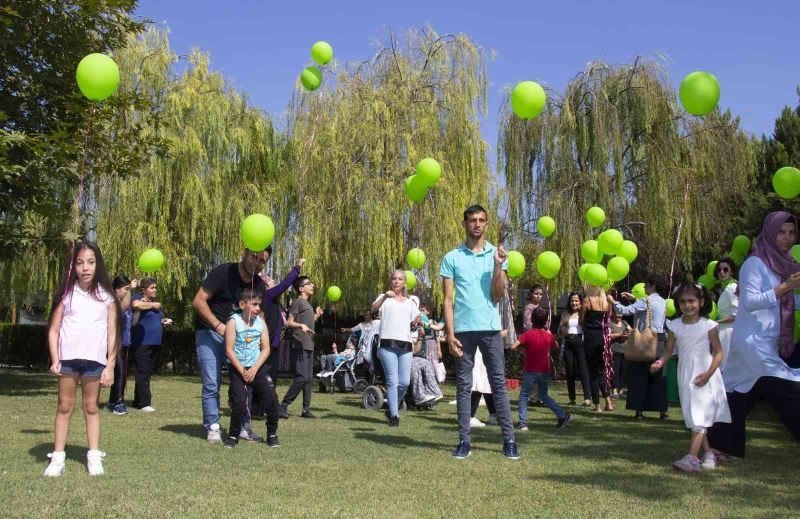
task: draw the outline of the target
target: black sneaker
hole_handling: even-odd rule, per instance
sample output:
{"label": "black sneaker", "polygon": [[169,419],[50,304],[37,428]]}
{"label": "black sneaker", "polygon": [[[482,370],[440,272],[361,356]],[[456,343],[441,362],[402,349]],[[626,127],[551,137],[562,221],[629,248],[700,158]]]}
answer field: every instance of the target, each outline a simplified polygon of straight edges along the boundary
{"label": "black sneaker", "polygon": [[238,439],[234,437],[228,436],[223,440],[223,444],[225,448],[229,448],[231,449],[235,448],[238,441]]}
{"label": "black sneaker", "polygon": [[512,460],[519,460],[520,457],[516,443],[512,441],[504,442],[503,449],[503,454],[508,458]]}
{"label": "black sneaker", "polygon": [[266,441],[267,446],[271,448],[279,448],[280,446],[277,435],[273,434],[274,435],[269,435]]}
{"label": "black sneaker", "polygon": [[574,420],[574,416],[571,414],[567,413],[565,416],[558,420],[557,427],[559,429],[571,424]]}
{"label": "black sneaker", "polygon": [[302,412],[301,416],[302,418],[311,419],[318,418],[309,410]]}
{"label": "black sneaker", "polygon": [[393,416],[389,418],[389,427],[399,427],[400,423],[400,421],[399,416]]}
{"label": "black sneaker", "polygon": [[288,419],[289,415],[286,407],[282,405],[278,405],[278,415],[280,419]]}
{"label": "black sneaker", "polygon": [[385,410],[384,415],[386,421],[391,427],[391,416],[389,410],[387,410],[389,409]]}
{"label": "black sneaker", "polygon": [[468,458],[471,454],[471,444],[465,441],[461,441],[454,451],[452,456],[457,459],[464,459]]}

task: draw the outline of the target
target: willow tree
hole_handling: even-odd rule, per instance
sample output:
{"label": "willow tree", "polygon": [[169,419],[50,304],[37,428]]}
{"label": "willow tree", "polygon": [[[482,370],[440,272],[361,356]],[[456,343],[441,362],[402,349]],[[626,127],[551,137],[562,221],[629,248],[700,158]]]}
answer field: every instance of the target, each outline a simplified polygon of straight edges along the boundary
{"label": "willow tree", "polygon": [[[298,87],[289,108],[289,136],[294,146],[295,209],[290,226],[283,236],[295,252],[308,260],[307,269],[322,287],[335,283],[346,290],[343,302],[350,307],[370,303],[378,291],[385,290],[391,268],[405,268],[405,251],[411,247],[422,247],[429,259],[417,276],[420,286],[433,286],[433,296],[439,299],[438,267],[443,254],[464,238],[460,222],[464,208],[472,203],[488,203],[491,179],[486,158],[486,146],[480,135],[478,116],[486,110],[487,75],[485,54],[466,35],[440,36],[430,28],[410,30],[403,38],[389,32],[384,45],[371,60],[352,65],[335,64],[326,73],[327,81],[319,91],[307,93]],[[416,162],[430,156],[442,164],[442,178],[421,203],[413,204],[405,198],[403,187],[405,178],[414,173]]]}
{"label": "willow tree", "polygon": [[[723,253],[734,233],[728,217],[746,195],[754,174],[755,154],[752,140],[738,128],[739,121],[728,113],[715,112],[702,119],[689,116],[678,106],[671,83],[661,65],[638,58],[632,65],[614,66],[595,61],[570,81],[562,93],[549,88],[546,110],[536,119],[525,122],[512,113],[507,101],[501,112],[497,163],[505,178],[513,235],[521,248],[533,254],[546,248],[562,254],[562,271],[555,283],[558,289],[577,285],[577,269],[582,262],[579,252],[580,244],[603,230],[591,230],[583,216],[589,207],[597,205],[607,211],[606,227],[616,227],[639,245],[640,255],[634,266],[634,275],[650,271],[669,275],[672,255],[682,216],[684,221],[678,249],[678,267],[688,270],[710,252]],[[544,242],[534,231],[536,218],[547,213],[557,221],[557,232]],[[536,277],[531,268],[527,276]]]}

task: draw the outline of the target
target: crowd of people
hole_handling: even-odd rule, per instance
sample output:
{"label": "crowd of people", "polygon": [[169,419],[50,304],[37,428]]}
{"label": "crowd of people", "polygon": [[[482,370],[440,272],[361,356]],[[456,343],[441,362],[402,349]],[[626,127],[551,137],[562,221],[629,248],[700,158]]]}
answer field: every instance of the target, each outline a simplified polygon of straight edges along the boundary
{"label": "crowd of people", "polygon": [[[644,298],[625,292],[608,293],[592,285],[568,294],[559,316],[541,284],[532,287],[522,314],[522,335],[516,337],[504,246],[487,242],[488,212],[476,204],[463,212],[464,241],[444,256],[440,268],[444,298],[442,322],[433,320],[427,305],[408,292],[404,270],[393,270],[388,290],[377,297],[360,325],[348,330],[359,338],[322,360],[321,377],[330,376],[338,366],[373,345],[385,378],[388,426],[397,428],[407,391],[414,405],[431,406],[441,399],[442,345],[446,344],[454,364],[459,439],[452,457],[463,460],[471,455],[471,428],[484,425],[474,415],[482,399],[490,410],[490,422],[500,426],[503,454],[514,461],[520,458],[506,380],[506,349],[524,349],[516,431],[528,431],[528,399],[550,408],[560,430],[576,419],[548,393],[551,378],[566,375],[568,406],[578,406],[576,382],[580,380],[584,405],[600,413],[615,411],[615,399],[623,397],[638,421],[648,412],[668,418],[666,364],[675,352],[678,356],[677,377],[684,423],[691,432],[689,452],[672,465],[688,472],[711,469],[728,456],[745,456],[745,418],[758,400],[764,398],[796,440],[800,442],[800,354],[794,343],[794,311],[800,299],[800,265],[788,253],[797,240],[797,219],[784,211],[769,214],[736,280],[736,262],[724,257],[714,267],[721,286],[714,293],[695,283],[683,283],[669,294],[665,279],[653,275],[646,280]],[[270,247],[262,251],[245,250],[238,262],[220,264],[209,272],[194,297],[196,354],[201,383],[202,422],[208,442],[234,448],[241,439],[278,447],[278,420],[288,418],[290,407],[302,392],[301,418],[315,419],[311,406],[315,351],[315,324],[324,311],[312,305],[315,283],[302,273],[302,258],[280,283],[261,273],[273,252]],[[59,476],[64,472],[67,431],[80,383],[88,439],[87,468],[91,475],[103,474],[99,415],[100,387],[111,387],[107,408],[116,415],[126,415],[125,388],[129,361],[136,367],[133,407],[143,412],[155,412],[149,380],[159,360],[163,327],[173,324],[163,313],[155,279],[132,280],[121,275],[110,281],[100,249],[88,240],[75,245],[67,275],[53,304],[48,337],[52,374],[59,378],[54,447],[45,476]],[[294,379],[281,401],[275,390],[282,328],[287,327]],[[225,365],[230,376],[228,400],[232,414],[226,434],[221,426],[220,395]],[[297,296],[285,313],[279,299],[291,286]],[[252,420],[266,421],[266,440],[253,431]],[[667,319],[667,295],[677,303],[677,317]],[[719,313],[715,321],[708,318],[715,302]]]}

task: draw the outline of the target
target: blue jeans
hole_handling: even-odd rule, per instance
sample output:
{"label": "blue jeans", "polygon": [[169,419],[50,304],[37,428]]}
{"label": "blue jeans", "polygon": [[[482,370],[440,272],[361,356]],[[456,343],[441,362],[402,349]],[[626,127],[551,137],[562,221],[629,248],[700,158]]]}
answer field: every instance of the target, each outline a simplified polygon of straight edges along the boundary
{"label": "blue jeans", "polygon": [[390,416],[398,416],[398,409],[399,403],[404,397],[410,381],[412,358],[412,350],[404,348],[388,347],[383,346],[378,349],[378,356],[381,362],[385,376],[387,388],[387,397]]}
{"label": "blue jeans", "polygon": [[537,384],[539,389],[539,399],[560,419],[566,415],[565,411],[548,395],[549,375],[546,373],[524,372],[522,386],[520,390],[518,407],[520,422],[527,422],[527,416],[528,396],[534,384]]}
{"label": "blue jeans", "polygon": [[[201,377],[202,386],[201,393],[203,416],[203,425],[207,432],[211,424],[220,424],[220,390],[222,382],[221,369],[226,360],[224,337],[211,330],[205,329],[196,331],[196,350],[198,365]],[[249,430],[249,417],[245,414],[242,424],[242,429]]]}

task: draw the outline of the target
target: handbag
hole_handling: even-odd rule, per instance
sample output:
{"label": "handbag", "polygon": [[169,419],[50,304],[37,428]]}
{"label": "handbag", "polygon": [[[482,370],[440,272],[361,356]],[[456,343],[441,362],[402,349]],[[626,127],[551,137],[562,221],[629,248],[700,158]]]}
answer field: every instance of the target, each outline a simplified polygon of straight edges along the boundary
{"label": "handbag", "polygon": [[647,303],[644,331],[639,329],[640,319],[637,315],[634,326],[624,348],[624,356],[626,360],[637,362],[646,362],[655,360],[657,349],[658,334],[652,330],[652,311],[649,299]]}

